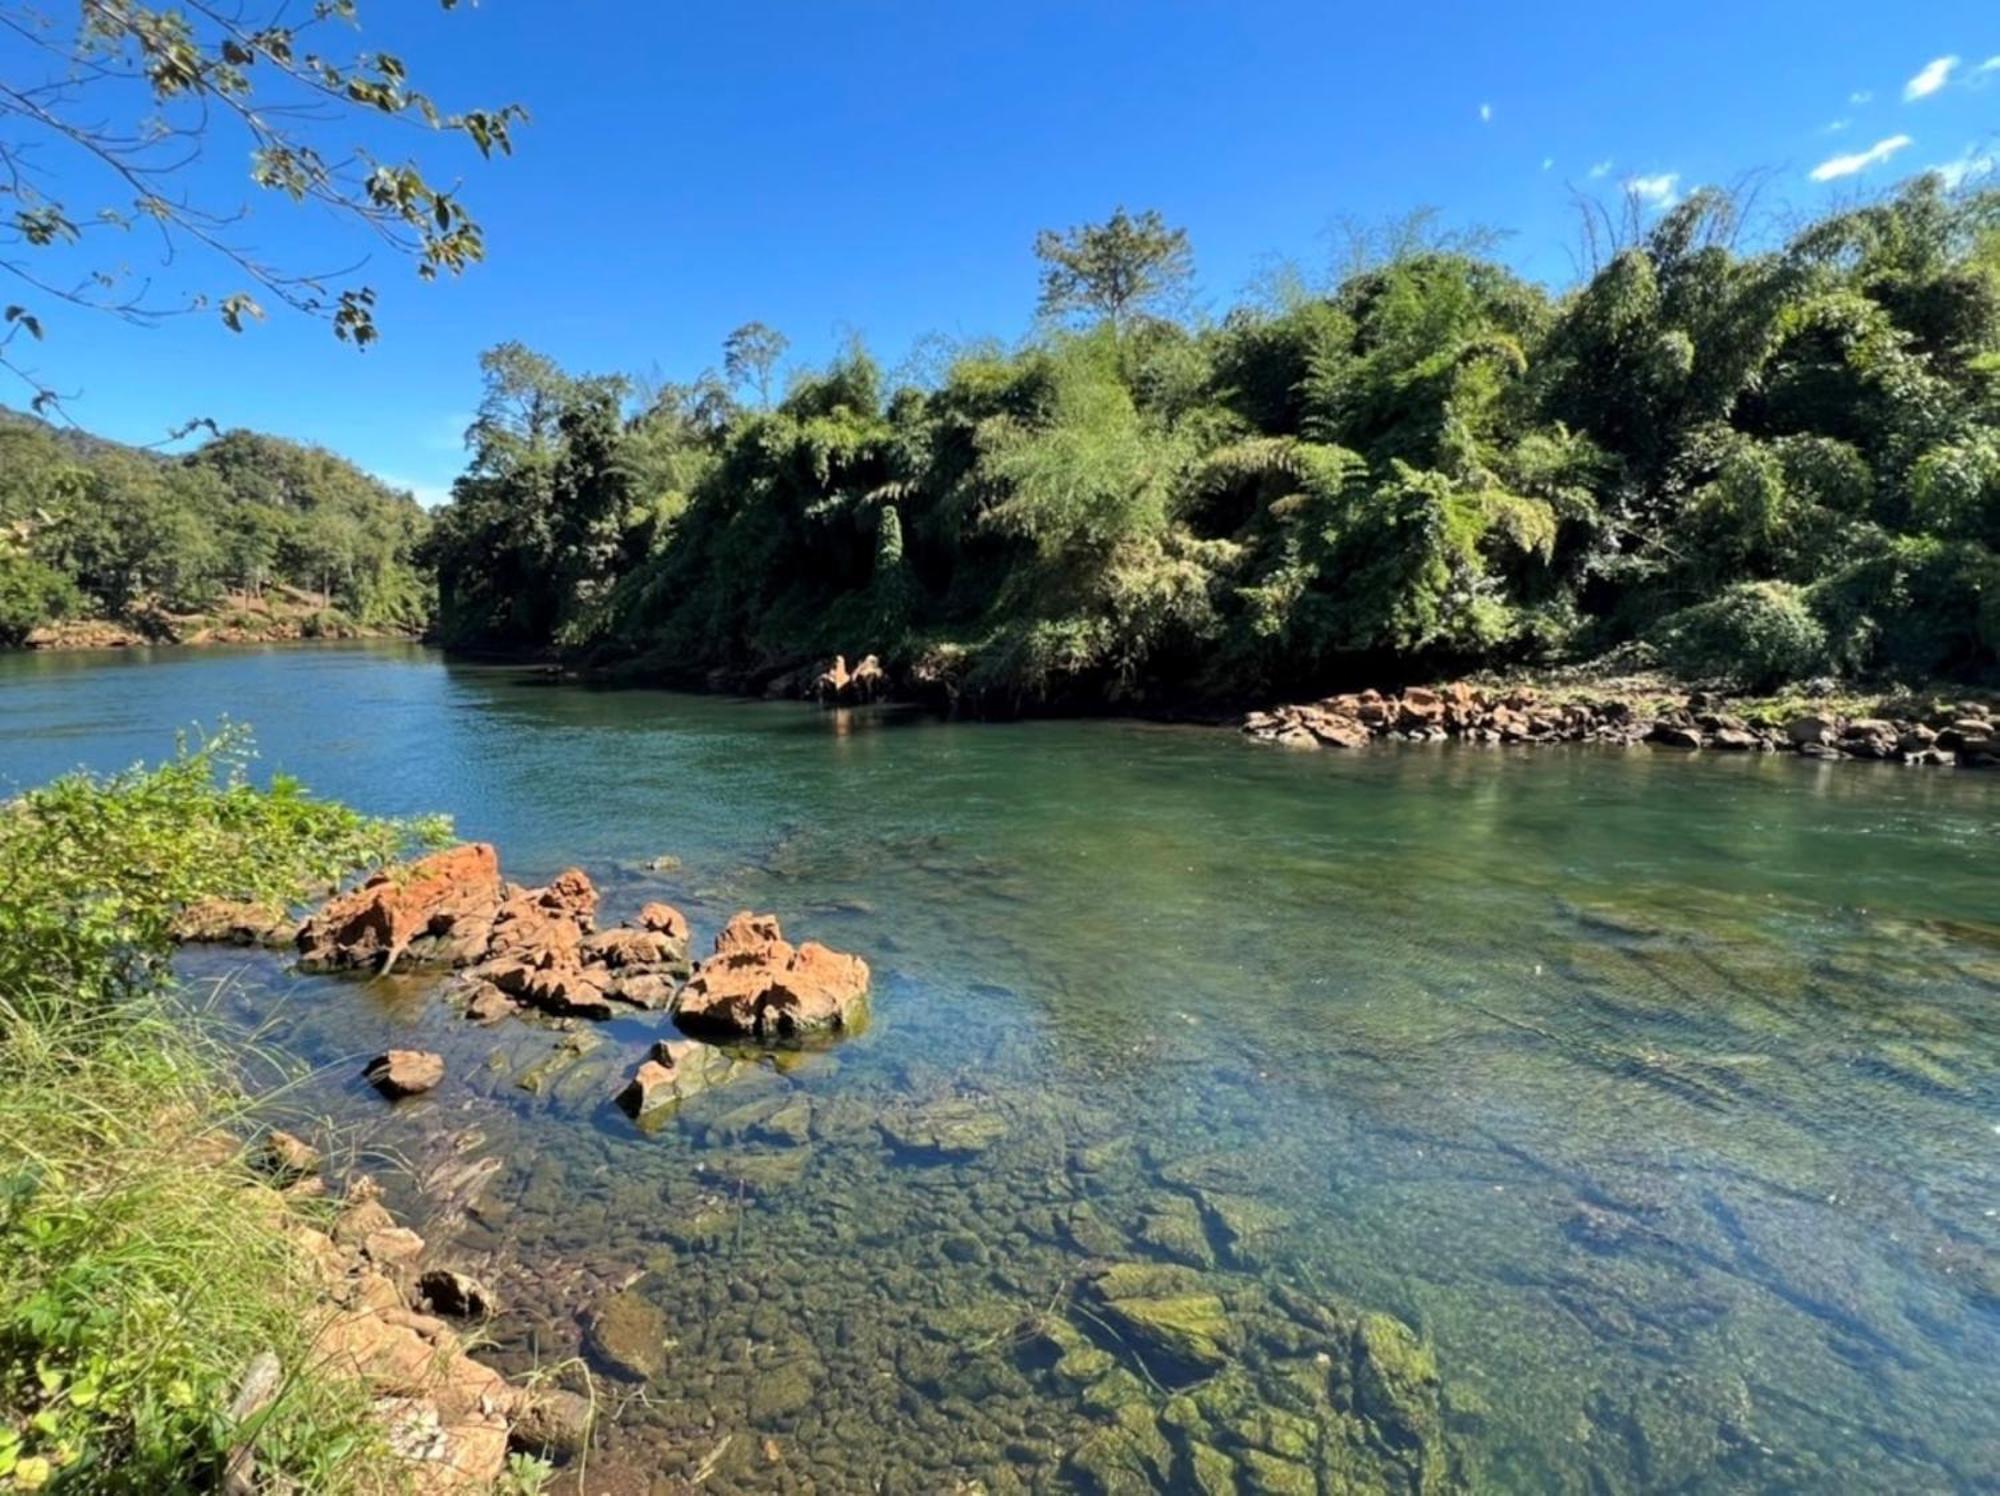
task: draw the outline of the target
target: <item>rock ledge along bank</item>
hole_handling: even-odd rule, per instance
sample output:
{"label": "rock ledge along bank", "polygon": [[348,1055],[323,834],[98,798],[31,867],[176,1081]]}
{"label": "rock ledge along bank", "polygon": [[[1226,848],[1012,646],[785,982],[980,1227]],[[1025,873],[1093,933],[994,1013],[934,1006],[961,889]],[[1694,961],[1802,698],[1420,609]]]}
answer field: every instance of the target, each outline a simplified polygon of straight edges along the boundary
{"label": "rock ledge along bank", "polygon": [[[451,1320],[481,1320],[493,1312],[491,1297],[477,1281],[450,1268],[423,1265],[427,1245],[416,1233],[395,1223],[368,1177],[352,1180],[338,1213],[317,1223],[288,1208],[291,1201],[325,1194],[319,1150],[291,1134],[272,1132],[250,1154],[267,1181],[286,1234],[309,1273],[319,1303],[312,1324],[312,1356],[317,1373],[362,1383],[410,1490],[425,1496],[492,1491],[505,1471],[509,1451],[561,1452],[587,1435],[589,1408],[552,1389],[521,1388],[472,1357]],[[246,1422],[278,1395],[290,1371],[267,1351],[248,1366],[230,1416]],[[260,1490],[253,1452],[247,1446],[232,1458],[221,1489],[232,1492]]]}
{"label": "rock ledge along bank", "polygon": [[1544,700],[1534,689],[1491,690],[1459,683],[1434,689],[1415,687],[1390,696],[1371,690],[1249,713],[1240,730],[1252,738],[1294,748],[1359,748],[1379,739],[1424,742],[1451,739],[1484,744],[1645,743],[1672,749],[1747,752],[1787,751],[1822,759],[1872,759],[1918,765],[2000,767],[2000,721],[1985,703],[1971,702],[1934,709],[1920,715],[1856,716],[1821,710],[1798,711],[1776,726],[1731,712],[1727,699],[1695,692],[1682,705],[1649,708],[1624,698]]}

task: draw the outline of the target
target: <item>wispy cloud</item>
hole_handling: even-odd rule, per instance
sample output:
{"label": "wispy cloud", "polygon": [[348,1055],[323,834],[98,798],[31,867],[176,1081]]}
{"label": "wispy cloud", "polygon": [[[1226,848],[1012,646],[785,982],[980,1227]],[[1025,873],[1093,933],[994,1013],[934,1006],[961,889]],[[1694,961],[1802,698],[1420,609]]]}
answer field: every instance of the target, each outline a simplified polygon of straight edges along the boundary
{"label": "wispy cloud", "polygon": [[1832,157],[1813,169],[1809,175],[1814,182],[1824,182],[1846,177],[1887,161],[1896,154],[1914,143],[1909,135],[1897,135],[1880,141],[1866,151]]}
{"label": "wispy cloud", "polygon": [[1479,107],[1478,113],[1481,124],[1490,124],[1494,116],[1493,106],[1487,102],[1482,102]]}
{"label": "wispy cloud", "polygon": [[1874,97],[1873,92],[1868,90],[1858,90],[1850,93],[1848,100],[1850,105],[1861,106],[1871,103]]}
{"label": "wispy cloud", "polygon": [[1916,101],[1936,93],[1946,85],[1961,59],[1955,55],[1935,58],[1906,83],[1903,92],[1904,101]]}
{"label": "wispy cloud", "polygon": [[1608,176],[1615,164],[1612,159],[1608,158],[1595,164],[1589,168],[1588,175],[1591,179],[1602,179]]}
{"label": "wispy cloud", "polygon": [[1554,157],[1544,157],[1541,163],[1541,171],[1546,172],[1552,170],[1556,163]]}
{"label": "wispy cloud", "polygon": [[1823,133],[1834,134],[1842,132],[1849,128],[1852,123],[1851,119],[1841,118],[1829,122],[1824,128]]}
{"label": "wispy cloud", "polygon": [[1671,206],[1678,201],[1677,185],[1680,179],[1678,173],[1668,172],[1627,178],[1624,183],[1625,190],[1633,197],[1652,206],[1663,208]]}
{"label": "wispy cloud", "polygon": [[1994,155],[1976,146],[1969,146],[1956,160],[1931,166],[1928,170],[1941,177],[1949,190],[1955,191],[1969,182],[1992,174],[1996,164]]}
{"label": "wispy cloud", "polygon": [[373,476],[390,488],[411,493],[420,505],[427,509],[434,509],[446,503],[450,497],[450,487],[446,485],[416,482],[390,473],[376,472]]}

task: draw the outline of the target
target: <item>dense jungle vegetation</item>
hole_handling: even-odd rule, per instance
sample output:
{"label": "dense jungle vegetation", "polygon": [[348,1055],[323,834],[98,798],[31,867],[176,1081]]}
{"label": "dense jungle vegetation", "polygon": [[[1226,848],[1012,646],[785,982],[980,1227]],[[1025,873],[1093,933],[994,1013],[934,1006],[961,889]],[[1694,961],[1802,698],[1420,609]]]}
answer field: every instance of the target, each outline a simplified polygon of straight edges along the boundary
{"label": "dense jungle vegetation", "polygon": [[64,432],[31,417],[11,416],[0,422],[0,644],[18,643],[39,625],[71,618],[101,618],[149,627],[176,615],[226,613],[231,599],[260,599],[271,588],[291,589],[318,611],[318,624],[418,631],[430,618],[431,581],[415,562],[429,522],[413,498],[390,489],[346,461],[320,449],[242,430],[221,433],[188,455],[172,457]]}
{"label": "dense jungle vegetation", "polygon": [[1821,676],[1922,678],[1991,672],[2000,631],[2000,192],[1954,192],[1930,176],[1750,253],[1729,196],[1695,194],[1618,247],[1579,288],[1558,297],[1466,247],[1429,241],[1380,252],[1323,292],[1295,285],[1213,320],[1176,318],[1191,274],[1187,238],[1148,213],[1040,238],[1043,322],[1024,347],[958,347],[930,375],[893,379],[858,345],[818,372],[795,374],[781,399],[737,403],[731,388],[767,389],[783,338],[755,324],[732,339],[727,373],[637,398],[623,379],[573,376],[517,344],[490,352],[472,460],[433,536],[443,639],[456,646],[549,648],[671,680],[783,669],[815,654],[873,651],[904,678],[979,700],[1018,703],[1222,696],[1599,656],[1608,651],[1754,687]]}

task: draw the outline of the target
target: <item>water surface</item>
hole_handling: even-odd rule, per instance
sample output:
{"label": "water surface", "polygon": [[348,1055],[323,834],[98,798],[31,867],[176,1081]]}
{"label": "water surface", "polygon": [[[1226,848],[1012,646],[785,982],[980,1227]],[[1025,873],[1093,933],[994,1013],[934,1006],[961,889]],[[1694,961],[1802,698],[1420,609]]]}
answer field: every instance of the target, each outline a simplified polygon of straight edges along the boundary
{"label": "water surface", "polygon": [[[1120,722],[972,725],[655,693],[591,691],[393,645],[0,657],[0,793],[77,765],[108,769],[165,752],[176,725],[252,722],[268,769],[382,814],[445,810],[526,882],[578,863],[604,886],[611,918],[661,896],[687,911],[702,943],[738,907],[774,910],[791,933],[864,954],[878,974],[871,1027],[828,1053],[787,1057],[642,1135],[605,1103],[660,1026],[621,1020],[580,1058],[546,1027],[470,1028],[413,985],[297,979],[254,959],[226,1001],[324,1068],[287,1096],[375,1163],[398,1158],[432,1187],[397,1189],[439,1249],[491,1274],[507,1300],[498,1353],[515,1370],[579,1354],[579,1323],[621,1287],[662,1311],[670,1343],[651,1382],[601,1381],[616,1410],[606,1455],[672,1489],[706,1468],[705,1490],[1070,1490],[1072,1451],[1117,1416],[1116,1400],[1052,1373],[1036,1335],[1101,1260],[1179,1260],[1241,1294],[1285,1293],[1402,1319],[1436,1355],[1458,1477],[1484,1490],[1994,1490],[2000,1466],[2000,1078],[2000,775],[1633,750],[1401,748],[1297,756],[1211,731]],[[395,1041],[443,1050],[452,1078],[432,1099],[389,1111],[353,1079],[357,1059]],[[927,1153],[909,1137],[971,1116],[976,1149]],[[1284,1473],[1224,1438],[1245,1491]],[[1181,1387],[1144,1387],[1151,1417]]]}

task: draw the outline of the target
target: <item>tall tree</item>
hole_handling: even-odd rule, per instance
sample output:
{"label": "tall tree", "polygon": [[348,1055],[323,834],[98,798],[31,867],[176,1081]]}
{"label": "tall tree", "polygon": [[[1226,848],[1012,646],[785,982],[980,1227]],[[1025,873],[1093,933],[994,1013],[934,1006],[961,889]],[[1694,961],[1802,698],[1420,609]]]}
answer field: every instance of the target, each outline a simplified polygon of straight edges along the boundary
{"label": "tall tree", "polygon": [[1033,251],[1043,263],[1039,313],[1058,318],[1080,315],[1107,320],[1121,331],[1135,314],[1161,309],[1185,293],[1193,277],[1192,255],[1186,230],[1169,227],[1155,209],[1132,215],[1121,206],[1103,224],[1086,224],[1062,233],[1046,229],[1037,235]]}
{"label": "tall tree", "polygon": [[[412,84],[403,62],[390,52],[340,43],[339,30],[359,27],[359,0],[320,0],[295,18],[286,0],[182,0],[172,5],[102,0],[52,7],[39,0],[0,0],[0,21],[30,62],[0,84],[0,269],[21,286],[0,314],[0,366],[28,385],[37,412],[60,408],[58,391],[21,360],[22,338],[41,340],[47,308],[62,305],[101,311],[139,324],[206,309],[238,332],[271,302],[329,321],[337,337],[363,348],[376,337],[374,288],[353,278],[345,252],[325,267],[282,265],[264,257],[242,231],[246,205],[214,192],[198,161],[242,152],[249,159],[248,185],[326,211],[336,223],[413,261],[422,279],[459,272],[483,257],[483,235],[454,188],[436,184],[414,154],[384,157],[369,146],[378,117],[467,140],[484,156],[509,151],[519,105],[448,113]],[[136,281],[102,239],[121,233],[154,239],[164,271]]]}
{"label": "tall tree", "polygon": [[782,333],[761,322],[753,321],[737,328],[729,334],[724,343],[724,372],[732,387],[740,387],[747,383],[756,389],[761,409],[769,410],[771,376],[778,361],[789,346],[789,339]]}

